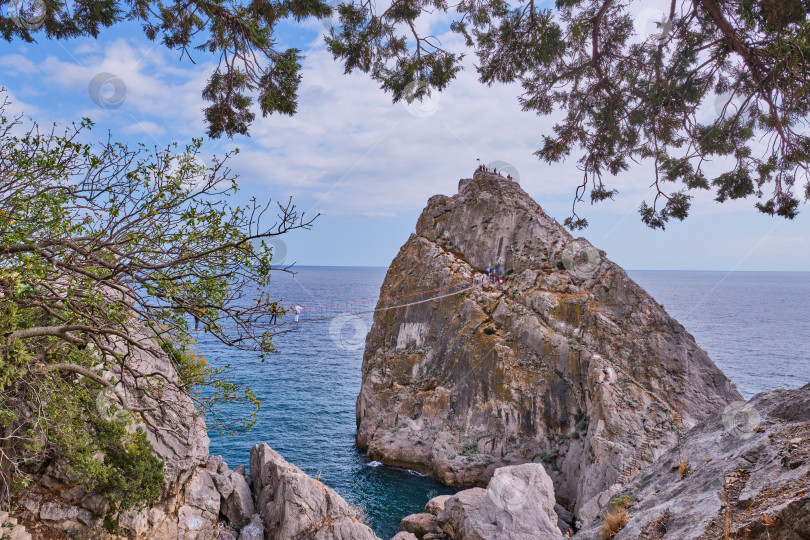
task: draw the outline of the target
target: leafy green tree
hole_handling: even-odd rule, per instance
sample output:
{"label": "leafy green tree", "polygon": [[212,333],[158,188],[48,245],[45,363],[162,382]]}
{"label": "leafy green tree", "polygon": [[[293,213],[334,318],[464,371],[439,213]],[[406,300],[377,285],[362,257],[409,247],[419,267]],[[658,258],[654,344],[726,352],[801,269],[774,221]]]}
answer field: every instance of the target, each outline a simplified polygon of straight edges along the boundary
{"label": "leafy green tree", "polygon": [[[272,270],[272,238],[295,229],[308,229],[312,222],[290,202],[260,204],[254,199],[240,206],[230,201],[238,187],[226,164],[229,155],[203,166],[199,158],[200,139],[181,149],[150,150],[140,144],[135,150],[110,140],[102,144],[87,144],[92,124],[88,119],[57,134],[6,116],[7,101],[0,109],[0,428],[0,486],[8,490],[25,478],[29,468],[55,455],[67,456],[79,478],[108,491],[121,503],[151,501],[160,472],[142,435],[122,436],[116,425],[133,423],[156,430],[151,411],[179,407],[178,393],[190,396],[211,428],[229,431],[253,423],[260,403],[251,392],[228,381],[227,367],[213,368],[195,352],[188,322],[196,315],[206,331],[228,346],[267,354],[273,351],[273,336],[267,329],[270,310],[284,311],[266,292]],[[246,402],[253,412],[242,419],[219,414],[220,405],[236,401]],[[147,361],[166,353],[177,374],[157,369]],[[113,407],[98,420],[99,400]],[[93,463],[96,449],[106,455],[104,462]]]}
{"label": "leafy green tree", "polygon": [[[340,4],[341,24],[327,40],[332,54],[343,62],[347,71],[366,71],[393,95],[394,100],[420,98],[432,87],[443,90],[458,71],[463,54],[443,49],[435,38],[418,34],[415,22],[424,13],[445,13],[452,18],[451,29],[460,34],[478,61],[477,71],[482,84],[519,82],[523,89],[520,101],[524,109],[544,116],[562,110],[565,116],[544,139],[536,155],[548,162],[556,162],[576,151],[582,176],[567,225],[573,228],[587,227],[587,221],[576,214],[576,204],[588,195],[592,203],[612,198],[616,193],[604,177],[625,172],[632,162],[647,161],[655,167],[650,183],[656,190],[652,201],[641,204],[641,219],[650,227],[663,229],[671,218],[683,220],[688,214],[694,190],[712,190],[717,202],[755,196],[758,211],[791,219],[796,216],[801,198],[810,200],[810,138],[807,131],[810,108],[810,25],[808,0],[673,0],[650,38],[636,36],[630,10],[635,3],[610,0],[556,0],[554,8],[541,8],[532,0],[508,3],[501,0],[463,1],[451,4],[434,0],[396,1],[380,9],[373,1]],[[710,119],[700,113],[707,103],[717,112]]]}

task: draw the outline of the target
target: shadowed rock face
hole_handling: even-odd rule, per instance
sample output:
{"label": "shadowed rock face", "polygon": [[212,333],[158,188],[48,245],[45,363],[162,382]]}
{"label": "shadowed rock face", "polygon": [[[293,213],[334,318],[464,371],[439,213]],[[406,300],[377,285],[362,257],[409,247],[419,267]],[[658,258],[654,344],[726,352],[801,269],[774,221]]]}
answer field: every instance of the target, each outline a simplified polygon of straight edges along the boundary
{"label": "shadowed rock face", "polygon": [[358,445],[368,450],[368,459],[425,470],[448,484],[485,485],[497,467],[529,462],[543,462],[553,481],[558,499],[579,508],[618,481],[628,481],[634,472],[675,444],[674,420],[688,428],[741,397],[688,332],[621,269],[583,239],[574,239],[516,184],[490,174],[476,173],[474,179],[461,180],[457,196],[433,196],[419,219],[416,230],[393,261],[380,292],[385,298],[469,280],[493,263],[506,273],[504,288],[477,285],[466,292],[407,307],[377,312],[365,345],[362,388],[357,400]]}

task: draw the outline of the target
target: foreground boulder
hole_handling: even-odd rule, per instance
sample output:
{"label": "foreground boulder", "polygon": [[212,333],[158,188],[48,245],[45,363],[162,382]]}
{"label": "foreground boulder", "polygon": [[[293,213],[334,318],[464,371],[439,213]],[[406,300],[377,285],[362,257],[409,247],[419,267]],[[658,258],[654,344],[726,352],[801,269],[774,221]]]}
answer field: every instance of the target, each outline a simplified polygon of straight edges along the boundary
{"label": "foreground boulder", "polygon": [[[524,464],[497,469],[487,489],[475,488],[465,490],[440,501],[441,509],[437,517],[429,512],[405,517],[401,525],[404,530],[414,534],[419,539],[486,540],[529,540],[562,538],[562,534],[556,525],[558,517],[554,510],[555,502],[553,483],[540,464]],[[435,509],[440,505],[431,500],[425,508]]]}
{"label": "foreground boulder", "polygon": [[[550,472],[559,501],[575,513],[614,484],[628,482],[635,473],[676,443],[676,427],[689,428],[741,397],[688,332],[621,269],[583,239],[574,239],[515,183],[481,172],[460,182],[457,196],[433,196],[419,219],[416,230],[393,260],[381,289],[381,298],[440,288],[433,296],[406,297],[407,307],[377,311],[366,344],[360,393],[357,400],[357,441],[371,459],[428,472],[449,485],[486,485],[496,470],[510,464],[542,462]],[[506,279],[503,288],[487,284],[455,289],[450,285],[474,281],[492,263]],[[397,305],[383,301],[378,307]]]}
{"label": "foreground boulder", "polygon": [[[685,434],[681,448],[672,449],[640,474],[616,496],[628,501],[628,523],[615,535],[615,540],[658,538],[688,539],[723,538],[726,521],[730,538],[785,540],[810,538],[810,383],[800,389],[775,391],[759,394],[746,403],[736,403]],[[593,523],[575,536],[584,540],[602,539],[606,513],[611,510],[608,504]]]}
{"label": "foreground boulder", "polygon": [[250,455],[250,469],[256,508],[263,520],[266,538],[282,540],[379,540],[370,528],[362,523],[362,511],[350,505],[334,491],[286,461],[266,444],[253,446]]}
{"label": "foreground boulder", "polygon": [[439,535],[442,531],[438,519],[436,515],[428,512],[406,516],[400,523],[400,527],[403,531],[413,533],[417,538],[422,539],[427,535]]}

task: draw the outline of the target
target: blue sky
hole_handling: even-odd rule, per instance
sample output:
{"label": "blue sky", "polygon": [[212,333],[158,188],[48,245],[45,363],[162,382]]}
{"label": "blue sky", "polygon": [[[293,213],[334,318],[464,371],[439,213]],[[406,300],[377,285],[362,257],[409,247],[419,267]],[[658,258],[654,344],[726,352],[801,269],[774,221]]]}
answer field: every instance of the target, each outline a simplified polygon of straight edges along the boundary
{"label": "blue sky", "polygon": [[[321,35],[325,27],[316,19],[281,27],[280,45],[298,47],[306,53],[298,114],[294,117],[257,117],[249,137],[205,141],[206,157],[239,147],[230,167],[240,176],[241,195],[285,200],[291,195],[302,210],[322,213],[312,230],[284,236],[285,261],[306,265],[346,265],[387,266],[411,232],[427,199],[435,193],[455,194],[459,178],[470,177],[478,159],[511,163],[519,173],[522,186],[554,217],[565,219],[580,175],[574,159],[548,166],[532,155],[555,120],[522,112],[517,102],[518,86],[480,86],[471,63],[447,91],[414,108],[396,104],[363,74],[347,76],[326,51]],[[0,84],[8,89],[14,108],[41,123],[67,123],[86,115],[97,123],[93,132],[100,141],[109,129],[118,140],[164,146],[173,140],[183,142],[204,133],[201,92],[215,59],[199,52],[192,62],[144,37],[136,25],[124,24],[104,31],[98,40],[82,39],[28,45],[18,41],[0,44]],[[578,211],[592,223],[582,234],[619,264],[630,269],[754,270],[810,270],[810,217],[806,203],[797,219],[790,222],[757,214],[752,200],[719,205],[707,194],[698,194],[691,217],[684,222],[671,224],[666,231],[651,231],[639,222],[637,207],[650,193],[650,168],[641,164],[609,182],[620,191],[616,200],[593,207],[583,204]],[[122,102],[118,108],[102,108],[88,95],[91,82],[110,78],[115,76]],[[649,29],[650,8],[638,14],[638,30]],[[461,47],[454,35],[439,35],[448,48]],[[111,100],[115,86],[110,82],[102,86],[102,95]],[[705,115],[712,115],[712,104],[706,104]],[[436,19],[421,22],[436,26]]]}

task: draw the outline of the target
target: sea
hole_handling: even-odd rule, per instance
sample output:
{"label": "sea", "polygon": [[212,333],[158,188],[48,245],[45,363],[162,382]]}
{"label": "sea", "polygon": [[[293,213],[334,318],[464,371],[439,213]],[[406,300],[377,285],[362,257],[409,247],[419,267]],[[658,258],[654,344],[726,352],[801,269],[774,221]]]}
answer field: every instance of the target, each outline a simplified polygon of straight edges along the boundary
{"label": "sea", "polygon": [[[380,538],[391,538],[399,529],[399,521],[408,514],[420,512],[431,497],[457,491],[421,474],[368,461],[355,444],[355,401],[361,385],[361,366],[366,334],[372,323],[372,313],[386,268],[297,267],[294,274],[275,271],[269,291],[286,306],[302,304],[301,323],[279,325],[284,332],[274,338],[277,351],[262,362],[257,353],[232,350],[201,331],[196,334],[199,348],[213,366],[228,367],[228,377],[237,384],[248,385],[263,405],[252,430],[238,429],[235,434],[223,435],[210,428],[211,454],[222,455],[231,468],[248,462],[250,449],[255,443],[266,443],[305,472],[316,477],[366,513],[366,521]],[[670,315],[679,320],[746,398],[771,389],[800,387],[810,381],[810,309],[810,273],[762,272],[632,271],[628,274],[662,304]],[[222,411],[237,417],[248,412],[244,406],[228,406]],[[288,323],[293,316],[285,315],[280,322]]]}

